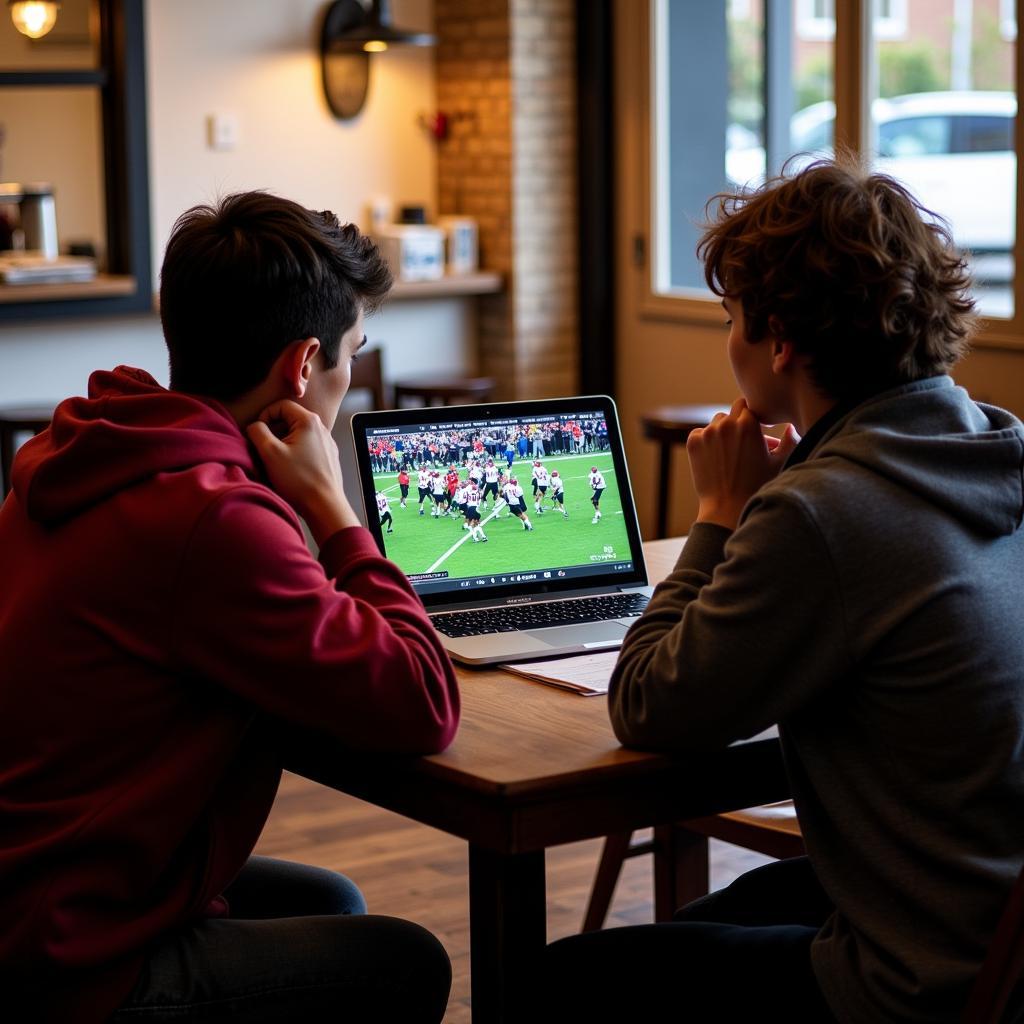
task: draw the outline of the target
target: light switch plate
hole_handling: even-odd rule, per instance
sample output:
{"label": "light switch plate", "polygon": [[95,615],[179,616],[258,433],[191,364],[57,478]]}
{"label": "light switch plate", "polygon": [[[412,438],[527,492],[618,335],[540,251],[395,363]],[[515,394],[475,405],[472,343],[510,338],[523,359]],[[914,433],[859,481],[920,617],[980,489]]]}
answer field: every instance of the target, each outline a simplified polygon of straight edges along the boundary
{"label": "light switch plate", "polygon": [[235,114],[219,113],[207,115],[207,140],[209,148],[215,150],[232,150],[236,148],[239,142],[240,127],[238,118]]}

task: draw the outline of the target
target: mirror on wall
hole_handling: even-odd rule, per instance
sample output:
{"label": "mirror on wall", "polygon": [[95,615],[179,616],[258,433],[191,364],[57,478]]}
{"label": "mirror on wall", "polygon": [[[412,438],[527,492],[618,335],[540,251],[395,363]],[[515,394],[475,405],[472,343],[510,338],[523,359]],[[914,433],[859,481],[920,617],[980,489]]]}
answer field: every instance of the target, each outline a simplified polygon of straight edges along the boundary
{"label": "mirror on wall", "polygon": [[0,4],[0,70],[97,69],[101,66],[99,32],[100,16],[98,6],[93,0],[61,0],[52,29],[38,39],[29,38],[16,29],[6,4]]}
{"label": "mirror on wall", "polygon": [[0,4],[0,251],[0,320],[152,310],[146,130],[144,0],[61,0],[52,26],[38,38],[31,38],[14,27],[9,4]]}

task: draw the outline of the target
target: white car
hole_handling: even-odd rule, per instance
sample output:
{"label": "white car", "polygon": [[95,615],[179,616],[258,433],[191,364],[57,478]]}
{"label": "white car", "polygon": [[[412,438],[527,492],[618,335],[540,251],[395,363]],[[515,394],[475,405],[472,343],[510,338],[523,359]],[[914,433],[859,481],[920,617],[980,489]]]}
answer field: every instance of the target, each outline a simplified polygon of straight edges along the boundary
{"label": "white car", "polygon": [[[874,167],[905,184],[923,206],[947,220],[960,247],[975,252],[1009,252],[1013,247],[1015,222],[1016,156],[1012,145],[1017,104],[1014,94],[1002,92],[965,91],[924,93],[875,100],[872,109],[876,138]],[[794,171],[816,159],[831,156],[835,111],[833,102],[825,101],[799,110],[791,119],[791,152],[800,154],[786,165]],[[759,146],[731,146],[726,153],[726,172],[732,184],[757,186],[764,178],[764,149]],[[732,132],[728,141],[748,138]]]}

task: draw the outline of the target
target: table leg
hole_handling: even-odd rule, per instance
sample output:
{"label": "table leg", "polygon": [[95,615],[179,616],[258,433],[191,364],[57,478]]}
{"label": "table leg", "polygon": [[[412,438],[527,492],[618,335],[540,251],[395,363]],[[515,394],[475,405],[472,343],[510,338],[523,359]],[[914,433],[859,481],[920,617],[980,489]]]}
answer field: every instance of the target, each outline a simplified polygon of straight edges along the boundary
{"label": "table leg", "polygon": [[668,508],[671,491],[671,478],[670,474],[672,447],[670,442],[664,440],[660,443],[658,476],[655,482],[655,498],[657,514],[656,539],[663,539],[667,537]]}
{"label": "table leg", "polygon": [[530,999],[536,983],[536,962],[546,943],[545,861],[543,851],[509,855],[502,855],[470,843],[469,851],[470,924],[472,1019],[475,1024],[517,1024],[530,1019],[529,1007],[520,1005],[519,1000]]}
{"label": "table leg", "polygon": [[654,888],[655,920],[659,922],[670,921],[677,909],[708,893],[708,839],[676,823],[656,827],[654,831]]}

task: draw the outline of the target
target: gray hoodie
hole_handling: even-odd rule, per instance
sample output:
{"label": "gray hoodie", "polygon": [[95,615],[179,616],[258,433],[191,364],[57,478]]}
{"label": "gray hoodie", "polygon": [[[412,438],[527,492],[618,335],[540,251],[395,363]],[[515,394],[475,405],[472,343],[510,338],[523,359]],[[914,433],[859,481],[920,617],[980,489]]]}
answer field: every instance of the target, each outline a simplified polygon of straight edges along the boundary
{"label": "gray hoodie", "polygon": [[935,377],[880,394],[853,409],[828,430],[805,461],[785,470],[750,499],[735,531],[697,524],[674,570],[627,636],[611,683],[610,714],[617,735],[627,746],[688,752],[719,747],[777,722],[809,856],[837,910],[814,942],[811,959],[820,985],[839,1021],[957,1021],[1024,853],[1024,532],[1019,529],[1024,511],[1024,426],[1006,411],[975,403],[947,377]]}

